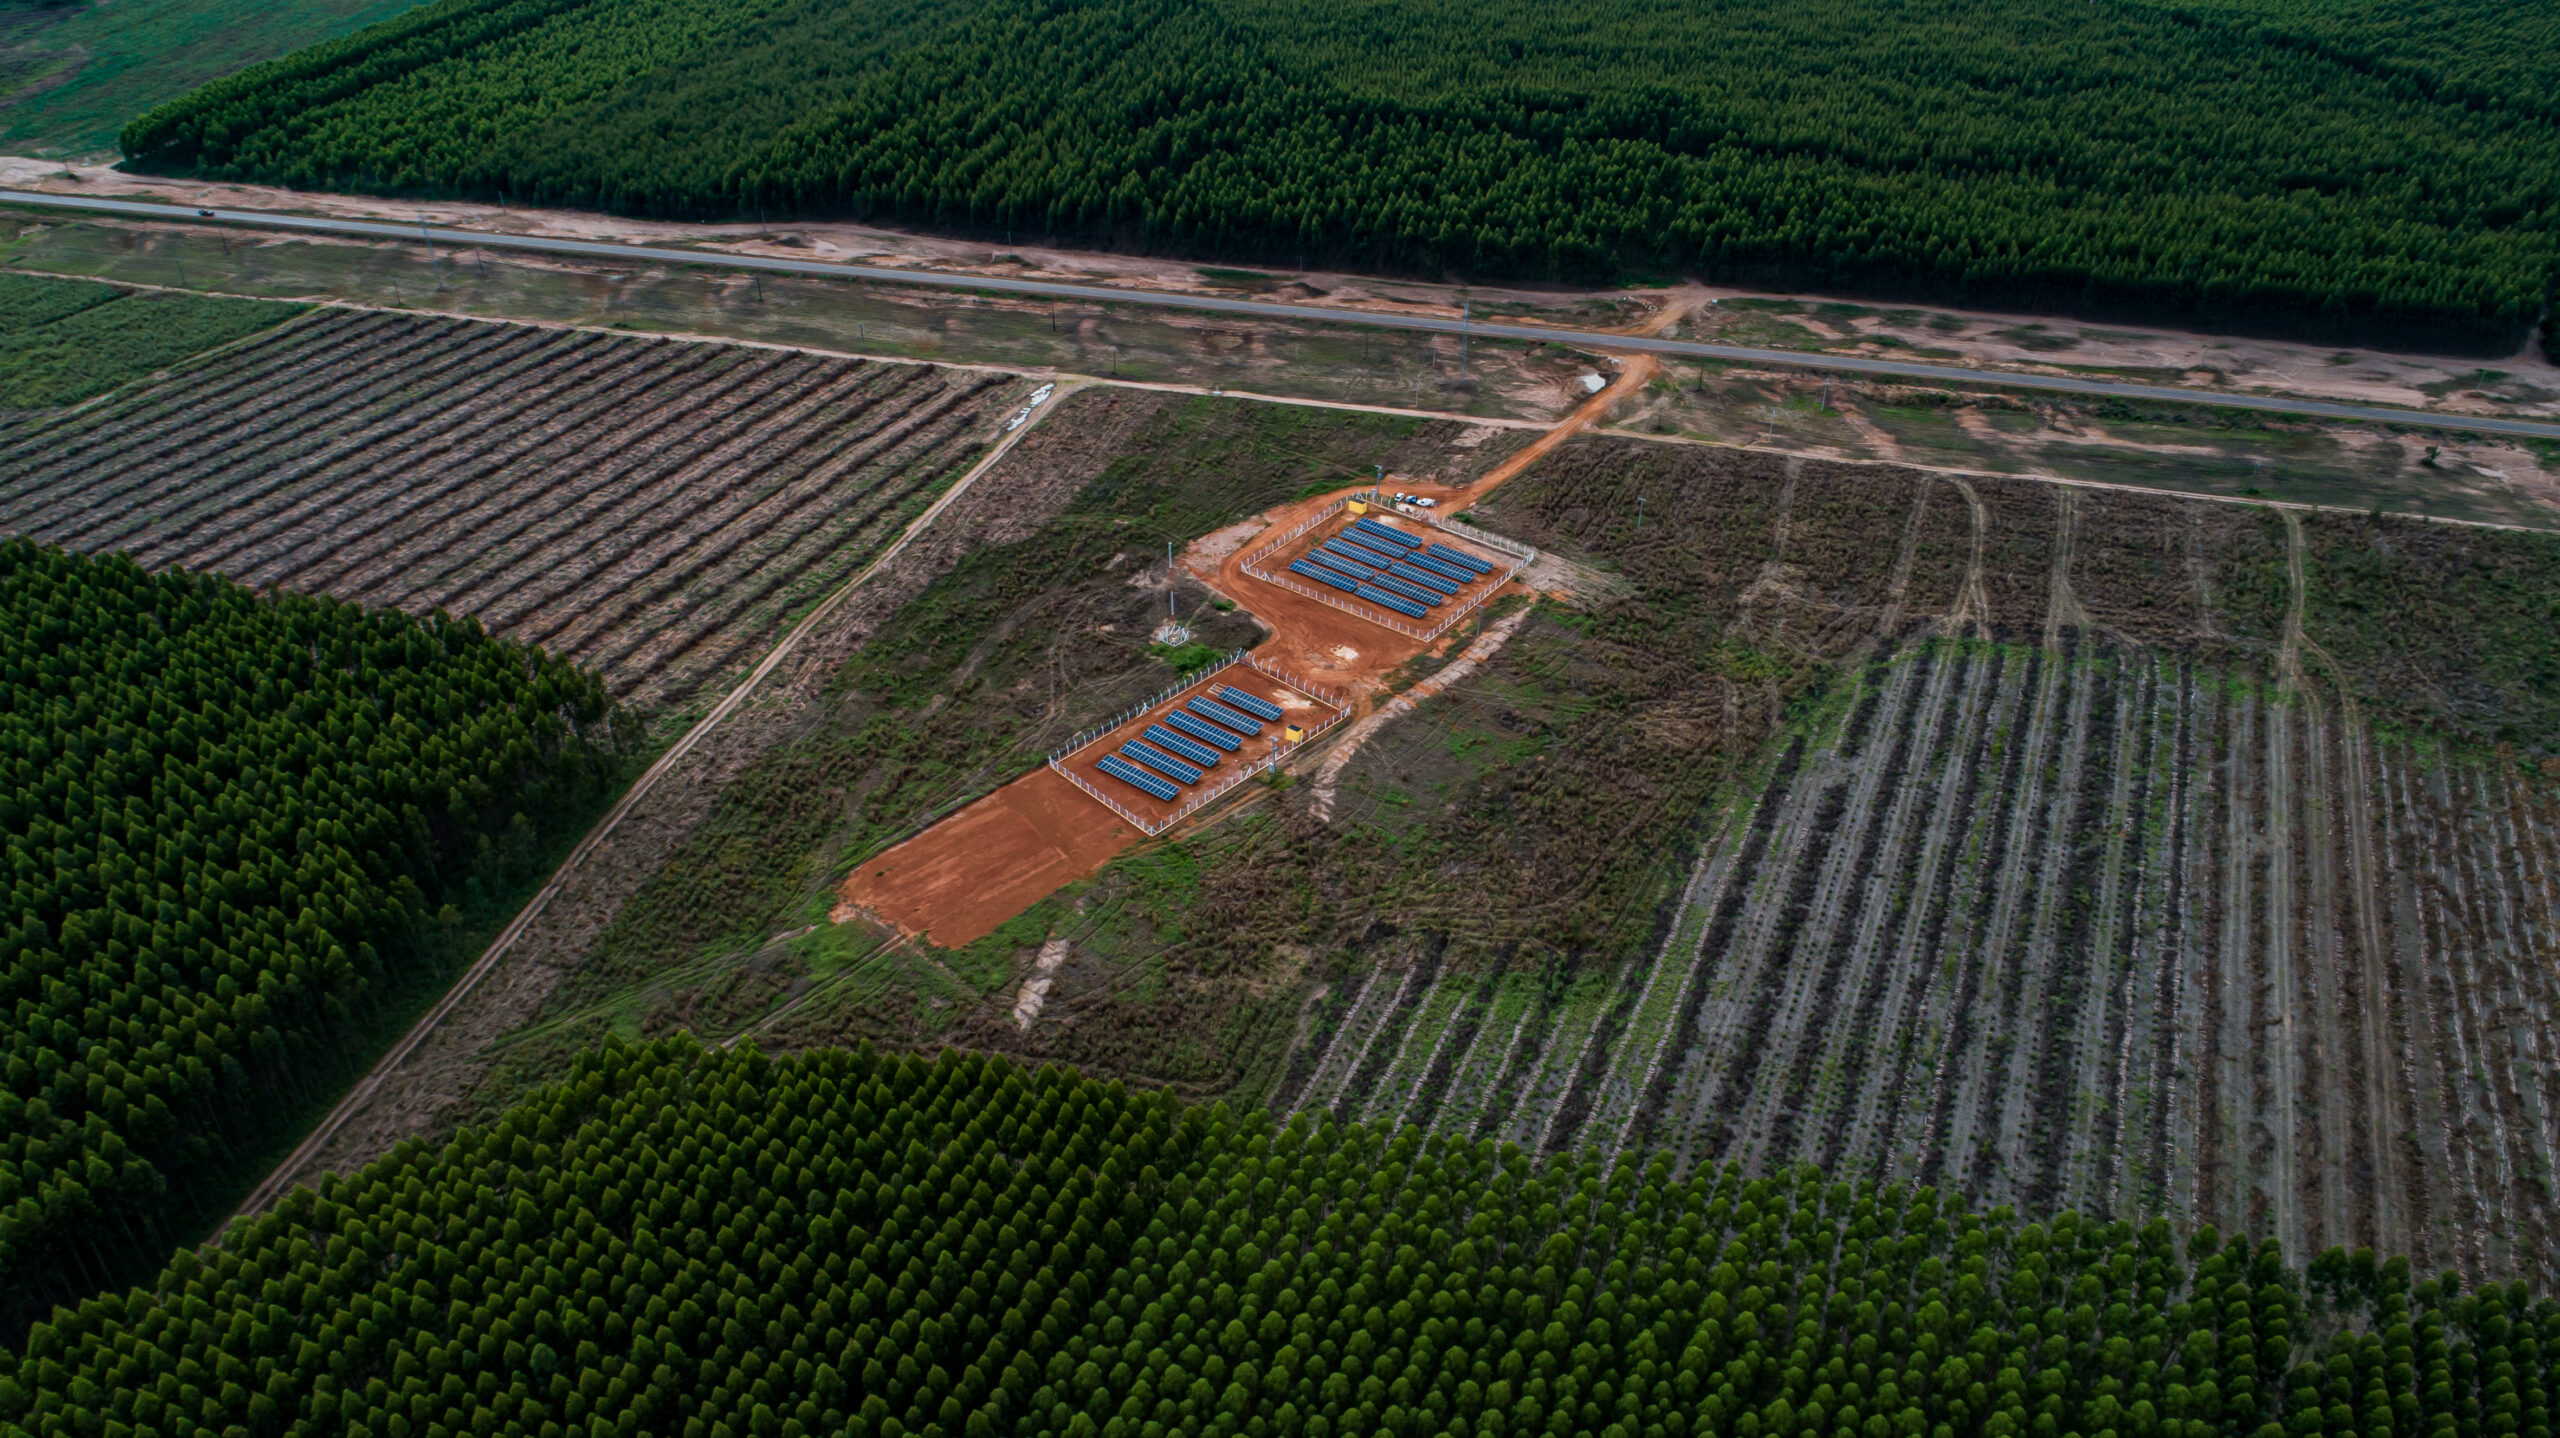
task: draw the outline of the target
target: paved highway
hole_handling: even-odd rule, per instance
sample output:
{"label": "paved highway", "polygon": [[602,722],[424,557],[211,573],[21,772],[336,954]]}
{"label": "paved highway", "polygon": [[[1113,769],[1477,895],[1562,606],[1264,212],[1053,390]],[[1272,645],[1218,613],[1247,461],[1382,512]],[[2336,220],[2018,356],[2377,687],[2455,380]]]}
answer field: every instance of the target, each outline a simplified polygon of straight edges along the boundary
{"label": "paved highway", "polygon": [[1862,356],[1827,355],[1525,325],[1477,322],[1300,304],[848,264],[275,213],[0,190],[0,203],[158,219],[205,220],[279,230],[520,250],[559,255],[700,265],[1100,303],[1138,305],[1236,315],[1555,343],[1580,347],[1732,361],[1936,382],[2191,404],[2323,418],[2399,423],[2497,435],[2560,439],[2560,422],[2431,413],[2399,408],[1900,361]]}

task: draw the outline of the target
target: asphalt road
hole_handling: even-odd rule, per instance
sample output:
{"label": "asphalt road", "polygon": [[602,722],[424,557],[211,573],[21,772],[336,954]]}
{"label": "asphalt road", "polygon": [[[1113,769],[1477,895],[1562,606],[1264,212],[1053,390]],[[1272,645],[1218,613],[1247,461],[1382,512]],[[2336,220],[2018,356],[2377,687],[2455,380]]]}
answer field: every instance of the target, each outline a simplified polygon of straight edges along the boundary
{"label": "asphalt road", "polygon": [[205,220],[279,230],[520,250],[558,255],[699,265],[1048,298],[1517,340],[1937,382],[2190,404],[2313,417],[2404,424],[2506,436],[2560,439],[2560,422],[2432,413],[2399,408],[1900,361],[1682,341],[1612,333],[1380,313],[1323,306],[767,257],[275,213],[0,190],[0,203],[158,219]]}

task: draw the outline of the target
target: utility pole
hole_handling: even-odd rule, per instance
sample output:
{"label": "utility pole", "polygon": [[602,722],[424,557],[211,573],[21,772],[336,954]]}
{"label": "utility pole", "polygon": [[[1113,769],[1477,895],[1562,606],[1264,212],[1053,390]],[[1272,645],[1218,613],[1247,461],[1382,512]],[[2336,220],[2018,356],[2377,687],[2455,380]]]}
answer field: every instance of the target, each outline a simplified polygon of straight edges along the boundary
{"label": "utility pole", "polygon": [[433,245],[432,236],[423,212],[417,212],[423,240],[430,258],[431,270],[435,280],[435,290],[442,291],[445,287],[441,275],[440,263]]}
{"label": "utility pole", "polygon": [[1635,528],[1640,531],[1643,512],[1646,496],[1640,494],[1635,523]]}

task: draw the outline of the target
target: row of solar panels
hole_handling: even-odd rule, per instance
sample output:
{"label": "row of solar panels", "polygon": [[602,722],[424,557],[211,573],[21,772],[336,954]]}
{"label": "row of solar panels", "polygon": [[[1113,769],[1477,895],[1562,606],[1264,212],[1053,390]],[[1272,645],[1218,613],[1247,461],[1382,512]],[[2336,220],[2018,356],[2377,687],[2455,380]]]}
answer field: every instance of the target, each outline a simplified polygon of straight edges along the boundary
{"label": "row of solar panels", "polygon": [[1226,684],[1213,696],[1196,696],[1164,714],[1161,723],[1148,725],[1140,737],[1096,761],[1098,770],[1160,800],[1171,803],[1179,794],[1165,779],[1187,785],[1198,783],[1223,755],[1240,751],[1241,736],[1260,737],[1263,721],[1278,722],[1284,717],[1278,705]]}

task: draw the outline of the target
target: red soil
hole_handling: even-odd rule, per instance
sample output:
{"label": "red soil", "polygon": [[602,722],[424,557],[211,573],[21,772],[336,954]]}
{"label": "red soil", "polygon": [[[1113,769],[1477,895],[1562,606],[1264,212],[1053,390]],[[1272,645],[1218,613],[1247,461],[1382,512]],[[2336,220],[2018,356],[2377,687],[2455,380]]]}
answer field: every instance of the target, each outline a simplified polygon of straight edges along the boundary
{"label": "red soil", "polygon": [[[1142,835],[1136,828],[1044,766],[863,865],[840,889],[839,921],[862,909],[946,949],[973,942],[1067,883],[1091,875]],[[1218,558],[1185,557],[1193,576],[1269,625],[1274,635],[1253,652],[1268,663],[1349,698],[1354,715],[1368,712],[1386,677],[1423,651],[1447,645],[1451,634],[1429,644],[1242,573],[1243,561],[1264,542],[1259,537]],[[1571,435],[1602,419],[1616,402],[1639,389],[1658,368],[1648,356],[1624,357],[1617,380],[1534,443],[1465,488],[1398,483],[1402,491],[1436,499],[1450,515],[1522,471]],[[1145,727],[1144,717],[1124,726],[1111,743],[1082,749],[1077,768],[1150,823],[1172,808],[1091,770],[1091,761]],[[1275,509],[1262,516],[1264,534],[1293,525],[1331,502],[1339,492]],[[1216,677],[1291,707],[1280,686],[1250,668],[1234,666]],[[1229,764],[1268,753],[1250,741]]]}
{"label": "red soil", "polygon": [[[1312,729],[1343,712],[1335,705],[1302,693],[1250,667],[1235,664],[1178,693],[1102,737],[1079,748],[1065,763],[1097,788],[1152,825],[1162,825],[1181,805],[1160,801],[1100,771],[1098,760],[1138,736],[1167,710],[1227,685],[1264,699],[1282,709],[1288,720]],[[1215,784],[1241,766],[1258,762],[1271,755],[1280,742],[1280,725],[1266,725],[1261,739],[1239,737],[1242,746],[1237,753],[1222,757],[1203,784]]]}
{"label": "red soil", "polygon": [[908,933],[949,949],[973,942],[1064,885],[1094,873],[1140,834],[1044,765],[862,865],[839,890],[844,902],[833,917],[848,918],[852,907],[867,910]]}

